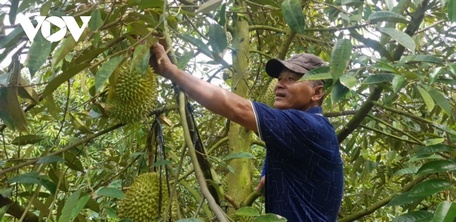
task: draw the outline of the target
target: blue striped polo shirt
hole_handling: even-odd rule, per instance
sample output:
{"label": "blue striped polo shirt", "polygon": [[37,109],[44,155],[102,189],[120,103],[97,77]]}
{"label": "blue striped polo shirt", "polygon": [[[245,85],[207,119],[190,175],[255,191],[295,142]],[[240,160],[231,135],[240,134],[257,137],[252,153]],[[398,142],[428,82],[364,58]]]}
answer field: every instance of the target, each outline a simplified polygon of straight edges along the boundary
{"label": "blue striped polo shirt", "polygon": [[344,182],[342,161],[340,155],[337,137],[333,127],[327,118],[323,116],[321,107],[313,107],[306,111],[292,109],[282,110],[271,108],[262,103],[252,102],[254,108],[259,136],[266,144],[265,172],[266,178],[265,190],[266,212],[280,215],[293,222],[318,221],[331,222],[336,221],[342,199]]}

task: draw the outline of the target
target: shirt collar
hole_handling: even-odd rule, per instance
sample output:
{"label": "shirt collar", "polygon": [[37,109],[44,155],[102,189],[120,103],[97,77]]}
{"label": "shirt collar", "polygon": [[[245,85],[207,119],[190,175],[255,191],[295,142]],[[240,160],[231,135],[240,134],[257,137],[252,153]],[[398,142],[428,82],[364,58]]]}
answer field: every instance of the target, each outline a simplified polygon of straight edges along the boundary
{"label": "shirt collar", "polygon": [[312,107],[306,110],[305,112],[306,112],[318,115],[322,115],[322,107],[318,106],[313,106],[315,107]]}

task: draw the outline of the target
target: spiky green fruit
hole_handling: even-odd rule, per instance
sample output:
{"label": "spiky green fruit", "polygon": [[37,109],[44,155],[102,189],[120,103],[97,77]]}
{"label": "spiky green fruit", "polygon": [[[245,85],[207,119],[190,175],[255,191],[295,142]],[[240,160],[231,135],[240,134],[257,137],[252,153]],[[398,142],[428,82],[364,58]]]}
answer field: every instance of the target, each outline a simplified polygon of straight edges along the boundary
{"label": "spiky green fruit", "polygon": [[164,212],[168,202],[168,193],[166,188],[166,184],[162,183],[161,185],[162,189],[160,189],[160,183],[159,174],[153,173],[143,173],[136,177],[132,185],[128,189],[125,194],[125,198],[119,201],[118,204],[117,215],[123,219],[129,219],[134,222],[151,221],[158,221]]}
{"label": "spiky green fruit", "polygon": [[271,107],[274,105],[275,97],[274,88],[277,82],[277,81],[276,77],[269,82],[269,83],[266,88],[260,96],[259,102],[265,103],[267,105]]}
{"label": "spiky green fruit", "polygon": [[123,65],[117,74],[116,80],[114,84],[110,89],[110,95],[107,102],[107,109],[109,116],[114,118],[122,123],[130,123],[139,122],[145,119],[153,108],[157,100],[158,93],[156,76],[151,68],[148,69],[146,73],[141,73],[135,70],[131,71],[127,65]]}

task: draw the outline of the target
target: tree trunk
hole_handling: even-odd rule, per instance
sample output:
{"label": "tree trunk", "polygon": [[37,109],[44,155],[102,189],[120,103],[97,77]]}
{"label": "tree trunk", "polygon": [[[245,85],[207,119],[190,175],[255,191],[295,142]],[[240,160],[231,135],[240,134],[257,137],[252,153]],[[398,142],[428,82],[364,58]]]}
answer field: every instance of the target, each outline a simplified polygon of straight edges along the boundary
{"label": "tree trunk", "polygon": [[[245,98],[248,98],[247,72],[249,65],[249,27],[248,23],[242,15],[235,14],[233,20],[233,46],[234,50],[233,57],[233,71],[232,91],[237,94]],[[238,159],[234,159],[228,164],[233,168],[234,172],[227,175],[227,194],[233,198],[238,203],[245,199],[250,193],[252,189],[252,169],[251,171],[252,163],[251,159],[242,158]],[[250,152],[250,131],[235,123],[231,123],[229,134],[229,145],[232,153],[245,152]],[[245,9],[245,3],[241,0],[235,3],[239,11],[247,11],[240,9]],[[234,209],[231,208],[228,213],[232,213]]]}

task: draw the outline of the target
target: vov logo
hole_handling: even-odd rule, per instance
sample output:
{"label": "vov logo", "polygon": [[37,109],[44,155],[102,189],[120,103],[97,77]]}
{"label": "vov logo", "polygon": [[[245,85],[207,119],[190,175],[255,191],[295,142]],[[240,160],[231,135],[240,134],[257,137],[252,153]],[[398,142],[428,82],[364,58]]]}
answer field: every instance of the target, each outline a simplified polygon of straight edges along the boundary
{"label": "vov logo", "polygon": [[[92,16],[80,16],[80,18],[83,23],[80,28],[74,17],[70,16],[60,16],[62,17],[52,16],[48,17],[44,16],[35,16],[37,24],[35,28],[29,18],[22,14],[18,14],[18,20],[29,40],[33,41],[33,40],[40,29],[42,34],[45,39],[51,42],[56,42],[62,40],[65,36],[67,32],[67,28],[70,32],[70,33],[76,42],[78,41],[83,31],[87,26]],[[61,29],[51,35],[51,33],[51,24]]]}

